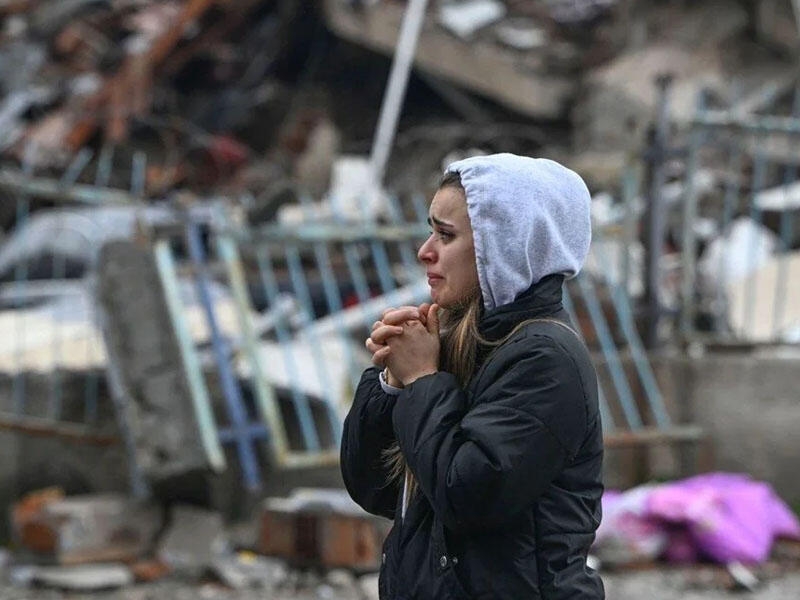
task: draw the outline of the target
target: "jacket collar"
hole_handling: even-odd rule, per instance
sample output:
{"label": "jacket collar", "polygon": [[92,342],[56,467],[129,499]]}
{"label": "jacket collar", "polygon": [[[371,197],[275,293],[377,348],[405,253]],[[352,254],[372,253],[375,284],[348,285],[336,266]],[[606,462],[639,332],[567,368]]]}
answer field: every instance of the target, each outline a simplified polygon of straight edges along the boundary
{"label": "jacket collar", "polygon": [[520,294],[514,301],[486,312],[481,316],[478,326],[481,335],[490,340],[494,341],[500,339],[506,335],[519,323],[528,319],[551,317],[563,318],[562,293],[564,276],[560,274],[553,274],[545,277]]}

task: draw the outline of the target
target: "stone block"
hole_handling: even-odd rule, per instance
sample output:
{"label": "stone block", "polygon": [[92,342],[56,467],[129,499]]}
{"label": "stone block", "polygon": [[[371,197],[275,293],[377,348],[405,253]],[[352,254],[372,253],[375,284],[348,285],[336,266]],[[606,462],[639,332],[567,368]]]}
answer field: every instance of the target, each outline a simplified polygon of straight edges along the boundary
{"label": "stone block", "polygon": [[12,510],[12,535],[15,542],[21,547],[41,559],[67,565],[106,561],[134,560],[149,551],[156,534],[163,524],[161,510],[154,505],[115,494],[92,495],[64,497],[58,489],[49,489],[31,494],[23,498]]}

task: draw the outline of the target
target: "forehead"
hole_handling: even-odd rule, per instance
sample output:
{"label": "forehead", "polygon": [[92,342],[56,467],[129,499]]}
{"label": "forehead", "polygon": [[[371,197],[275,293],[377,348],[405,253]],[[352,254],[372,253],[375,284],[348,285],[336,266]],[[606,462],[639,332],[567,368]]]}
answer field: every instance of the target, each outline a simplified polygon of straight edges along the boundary
{"label": "forehead", "polygon": [[464,193],[459,188],[448,186],[438,190],[434,196],[430,208],[430,216],[440,220],[452,222],[454,224],[465,221],[468,223],[468,216],[466,200]]}

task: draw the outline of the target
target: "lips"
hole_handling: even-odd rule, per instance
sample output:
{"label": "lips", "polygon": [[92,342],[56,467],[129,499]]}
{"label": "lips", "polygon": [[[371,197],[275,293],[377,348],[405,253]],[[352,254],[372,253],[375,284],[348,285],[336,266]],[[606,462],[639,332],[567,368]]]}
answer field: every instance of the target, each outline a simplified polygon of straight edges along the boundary
{"label": "lips", "polygon": [[443,277],[437,274],[433,273],[427,273],[427,277],[428,283],[431,286],[435,284],[439,281],[443,280]]}

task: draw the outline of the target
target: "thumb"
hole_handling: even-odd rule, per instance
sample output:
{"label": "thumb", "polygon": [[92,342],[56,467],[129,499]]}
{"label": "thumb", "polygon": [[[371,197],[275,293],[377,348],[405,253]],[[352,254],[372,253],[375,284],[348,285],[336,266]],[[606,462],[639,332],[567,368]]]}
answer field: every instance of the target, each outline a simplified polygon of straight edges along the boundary
{"label": "thumb", "polygon": [[435,335],[439,336],[439,319],[438,315],[439,305],[434,303],[428,308],[427,319],[426,327],[429,333]]}

